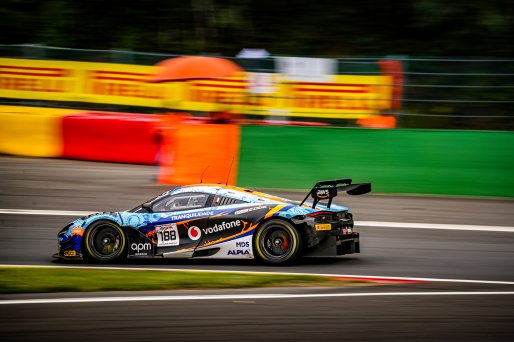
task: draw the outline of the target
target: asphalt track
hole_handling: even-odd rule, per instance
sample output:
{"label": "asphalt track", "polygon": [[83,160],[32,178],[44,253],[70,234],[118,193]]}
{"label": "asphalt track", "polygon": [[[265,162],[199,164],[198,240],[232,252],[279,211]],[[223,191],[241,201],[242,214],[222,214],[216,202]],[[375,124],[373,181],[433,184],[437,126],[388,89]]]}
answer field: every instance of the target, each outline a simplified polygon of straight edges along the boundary
{"label": "asphalt track", "polygon": [[[234,300],[224,299],[205,301],[200,300],[63,304],[33,304],[0,306],[0,337],[1,341],[18,340],[151,340],[302,340],[510,340],[514,338],[514,295],[470,294],[438,296],[396,296]],[[361,234],[362,246],[361,254],[337,258],[305,258],[295,265],[284,267],[268,267],[252,261],[162,260],[126,263],[122,267],[149,267],[183,269],[238,270],[277,272],[301,272],[379,276],[466,279],[514,282],[514,232],[504,232],[376,227],[357,227]],[[0,209],[31,209],[69,211],[110,211],[128,209],[170,188],[155,184],[157,169],[153,167],[64,160],[5,157],[0,157]],[[337,198],[338,203],[347,204],[352,210],[357,221],[373,221],[454,224],[514,227],[514,201],[504,199],[366,195],[358,197]],[[57,265],[50,257],[55,251],[57,230],[73,219],[69,216],[0,214],[0,264]],[[430,282],[411,285],[391,285],[366,287],[365,291],[513,291],[513,285],[497,285]],[[304,195],[298,192],[274,191],[278,195],[299,199]],[[73,332],[62,333],[63,327],[73,327]],[[326,289],[304,289],[300,291],[330,291]],[[339,291],[362,291],[354,288]]]}

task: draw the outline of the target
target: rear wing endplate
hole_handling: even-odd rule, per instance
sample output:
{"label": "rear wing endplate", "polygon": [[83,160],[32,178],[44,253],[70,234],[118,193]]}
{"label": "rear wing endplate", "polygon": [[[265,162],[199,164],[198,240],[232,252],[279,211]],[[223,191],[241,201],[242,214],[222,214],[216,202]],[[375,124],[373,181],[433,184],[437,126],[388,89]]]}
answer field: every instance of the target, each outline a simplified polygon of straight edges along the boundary
{"label": "rear wing endplate", "polygon": [[320,201],[324,200],[328,200],[327,206],[329,209],[332,203],[332,199],[338,195],[338,191],[342,191],[347,193],[349,195],[360,195],[371,192],[371,183],[366,183],[352,184],[352,179],[339,179],[335,180],[322,181],[317,182],[311,190],[306,196],[300,204],[300,206],[303,205],[310,195],[313,199],[312,208],[314,208]]}

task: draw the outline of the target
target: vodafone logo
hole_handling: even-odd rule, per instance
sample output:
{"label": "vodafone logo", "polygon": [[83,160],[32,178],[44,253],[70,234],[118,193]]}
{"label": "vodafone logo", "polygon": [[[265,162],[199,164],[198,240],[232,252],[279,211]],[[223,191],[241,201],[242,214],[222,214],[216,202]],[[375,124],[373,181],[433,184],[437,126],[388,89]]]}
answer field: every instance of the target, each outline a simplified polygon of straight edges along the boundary
{"label": "vodafone logo", "polygon": [[196,227],[197,226],[193,226],[188,229],[188,235],[191,240],[195,241],[201,238],[201,232],[200,228]]}

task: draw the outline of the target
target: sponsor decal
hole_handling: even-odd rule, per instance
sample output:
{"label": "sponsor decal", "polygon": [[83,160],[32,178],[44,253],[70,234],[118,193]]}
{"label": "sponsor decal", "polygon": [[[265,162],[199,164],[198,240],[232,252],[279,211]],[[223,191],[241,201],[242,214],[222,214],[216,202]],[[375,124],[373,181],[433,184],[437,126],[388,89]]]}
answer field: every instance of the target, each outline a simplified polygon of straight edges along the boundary
{"label": "sponsor decal", "polygon": [[151,243],[147,242],[145,243],[132,243],[130,246],[131,252],[133,252],[133,255],[145,256],[149,255],[152,249],[152,247]]}
{"label": "sponsor decal", "polygon": [[70,76],[72,70],[61,68],[56,68],[29,66],[0,65],[0,73],[2,76],[0,79],[0,88],[8,90],[35,92],[44,92],[61,93],[70,91],[69,87],[70,83],[66,78]]}
{"label": "sponsor decal", "polygon": [[321,189],[316,191],[316,196],[321,199],[329,198],[330,194],[328,189]]}
{"label": "sponsor decal", "polygon": [[157,243],[157,247],[178,246],[179,244],[179,236],[177,226],[174,222],[170,224],[156,226],[156,232],[158,240]]}
{"label": "sponsor decal", "polygon": [[238,215],[254,211],[263,209],[267,209],[267,206],[256,206],[258,207],[254,207],[242,209],[234,212],[235,215]]}
{"label": "sponsor decal", "polygon": [[281,205],[278,205],[272,209],[268,211],[264,218],[266,219],[272,216],[284,208],[288,206],[289,205],[283,204],[279,204]]}
{"label": "sponsor decal", "polygon": [[154,99],[165,99],[165,88],[161,86],[157,86],[143,82],[142,81],[147,75],[146,73],[130,72],[123,72],[107,70],[91,70],[92,94],[115,96],[134,97]]}
{"label": "sponsor decal", "polygon": [[248,249],[244,249],[244,250],[239,249],[237,250],[229,250],[227,254],[230,255],[249,255],[250,253]]}
{"label": "sponsor decal", "polygon": [[247,241],[238,241],[240,242],[236,242],[236,247],[250,247],[250,243]]}
{"label": "sponsor decal", "polygon": [[63,254],[66,257],[70,257],[78,255],[76,254],[78,253],[74,250],[65,250]]}
{"label": "sponsor decal", "polygon": [[201,238],[201,233],[202,235],[200,228],[196,227],[197,226],[193,226],[188,229],[188,235],[191,240],[195,241]]}
{"label": "sponsor decal", "polygon": [[74,227],[71,232],[71,236],[78,235],[82,236],[84,231],[81,227]]}
{"label": "sponsor decal", "polygon": [[241,226],[241,221],[239,220],[234,220],[236,221],[223,222],[219,224],[216,224],[212,227],[210,227],[203,229],[203,233],[208,234],[224,231],[224,230],[236,228]]}
{"label": "sponsor decal", "polygon": [[331,224],[316,224],[315,227],[316,231],[324,231],[331,230]]}
{"label": "sponsor decal", "polygon": [[174,221],[178,221],[188,219],[195,218],[203,216],[209,216],[213,215],[213,212],[211,211],[203,211],[199,212],[187,213],[176,215],[172,215],[171,218]]}
{"label": "sponsor decal", "polygon": [[299,215],[305,215],[310,213],[313,211],[300,207],[293,207],[287,210],[287,214],[291,216],[291,217]]}

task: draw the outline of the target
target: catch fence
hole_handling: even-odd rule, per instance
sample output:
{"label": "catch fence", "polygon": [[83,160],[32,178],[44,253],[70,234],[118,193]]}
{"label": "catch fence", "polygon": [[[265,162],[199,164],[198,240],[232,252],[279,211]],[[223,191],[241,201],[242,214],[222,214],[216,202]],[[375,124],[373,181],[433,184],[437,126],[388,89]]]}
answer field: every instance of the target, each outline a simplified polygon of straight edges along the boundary
{"label": "catch fence", "polygon": [[[335,73],[339,75],[358,76],[374,76],[387,75],[392,76],[394,89],[389,97],[384,99],[376,98],[377,101],[389,101],[392,105],[385,109],[380,108],[380,114],[396,117],[397,127],[410,128],[467,129],[492,130],[514,130],[514,115],[512,109],[514,102],[514,59],[506,58],[449,58],[433,57],[386,56],[382,57],[334,57],[336,64]],[[152,66],[159,61],[179,55],[137,52],[120,50],[100,50],[74,49],[33,45],[0,45],[0,57],[4,58],[77,61],[143,65]],[[279,73],[278,58],[274,56],[254,59],[229,57],[223,56],[232,60],[243,67],[246,71],[256,73]],[[357,119],[342,119],[341,116],[305,117],[294,115],[289,120],[304,120],[327,122],[343,126],[353,126]],[[292,95],[286,92],[287,96],[295,96],[294,100],[306,100],[298,94]],[[264,94],[259,97],[272,97],[274,101],[279,95]],[[4,103],[12,103],[14,99],[7,99],[0,95]],[[64,106],[72,106],[76,104],[68,102],[58,104]],[[103,109],[101,104],[95,104],[95,109]],[[262,112],[257,115],[265,116],[270,113]],[[112,109],[107,105],[102,106],[106,109]],[[387,64],[392,61],[397,64]],[[26,103],[27,99],[19,101]]]}

